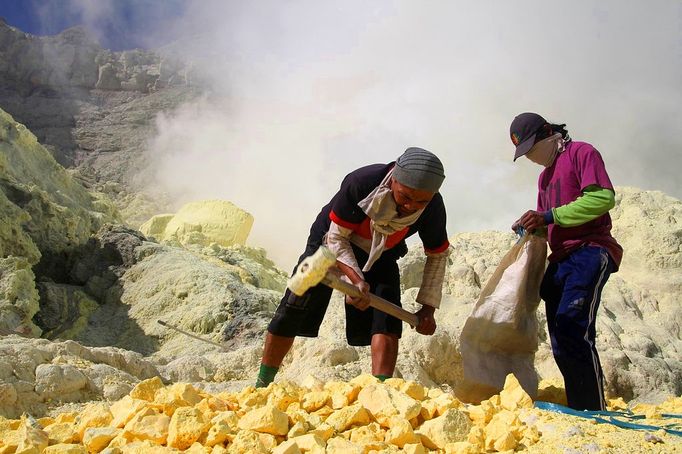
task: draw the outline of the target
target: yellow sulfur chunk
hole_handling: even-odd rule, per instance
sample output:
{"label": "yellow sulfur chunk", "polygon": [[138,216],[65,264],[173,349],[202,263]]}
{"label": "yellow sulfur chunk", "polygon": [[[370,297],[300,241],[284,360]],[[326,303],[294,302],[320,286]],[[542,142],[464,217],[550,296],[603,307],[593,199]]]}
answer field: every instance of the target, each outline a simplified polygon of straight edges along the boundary
{"label": "yellow sulfur chunk", "polygon": [[270,386],[267,399],[267,403],[274,406],[282,411],[286,411],[289,405],[300,401],[299,392],[300,390],[289,383],[279,384],[275,383]]}
{"label": "yellow sulfur chunk", "polygon": [[287,415],[273,405],[266,405],[266,406],[254,409],[247,413],[239,420],[238,425],[239,429],[246,429],[263,433],[268,433],[274,435],[286,435],[289,429],[289,420]]}
{"label": "yellow sulfur chunk", "polygon": [[302,435],[306,434],[308,431],[308,425],[306,422],[302,421],[298,421],[290,428],[288,433],[287,434],[287,438],[291,438]]}
{"label": "yellow sulfur chunk", "polygon": [[164,413],[169,416],[172,416],[176,409],[183,407],[190,407],[199,403],[202,399],[202,397],[196,389],[192,385],[183,383],[178,383],[167,387],[158,389],[155,395],[154,402],[162,406]]}
{"label": "yellow sulfur chunk", "polygon": [[265,448],[269,451],[270,451],[276,447],[281,440],[280,440],[275,436],[270,434],[264,433],[258,433],[258,436],[260,441]]}
{"label": "yellow sulfur chunk", "polygon": [[304,394],[301,403],[301,407],[308,412],[313,412],[325,406],[330,400],[330,394],[328,390],[323,390],[321,391],[312,391]]}
{"label": "yellow sulfur chunk", "polygon": [[288,415],[290,426],[298,422],[307,422],[311,415],[304,410],[299,408],[295,408],[295,405],[291,405],[285,413]]}
{"label": "yellow sulfur chunk", "polygon": [[176,410],[171,418],[169,426],[167,442],[168,446],[183,450],[189,448],[203,434],[208,431],[210,424],[204,417],[202,413],[197,408],[189,407],[181,407]]}
{"label": "yellow sulfur chunk", "polygon": [[445,392],[438,388],[432,388],[428,390],[427,397],[430,399],[434,399],[443,394]]}
{"label": "yellow sulfur chunk", "polygon": [[155,399],[155,395],[158,390],[164,387],[163,383],[160,377],[156,376],[149,379],[144,380],[140,382],[133,388],[129,394],[130,398],[137,399],[153,402]]}
{"label": "yellow sulfur chunk", "polygon": [[369,442],[360,444],[364,450],[368,454],[398,454],[401,450],[395,446],[388,444],[384,442],[374,441],[376,442]]}
{"label": "yellow sulfur chunk", "polygon": [[[229,454],[228,449],[220,445],[216,445],[211,449],[210,454]],[[113,454],[115,453],[110,453]]]}
{"label": "yellow sulfur chunk", "polygon": [[447,444],[465,440],[468,435],[472,425],[471,421],[467,415],[461,411],[456,409],[449,409],[445,414],[431,420],[424,422],[417,432],[420,435],[422,444],[429,449],[434,449],[443,448]]}
{"label": "yellow sulfur chunk", "polygon": [[607,407],[612,410],[617,411],[625,410],[628,408],[627,404],[622,397],[619,397],[615,399],[608,399],[607,402],[608,402]]}
{"label": "yellow sulfur chunk", "polygon": [[364,454],[365,450],[360,447],[341,437],[335,437],[328,440],[326,448],[326,454]]}
{"label": "yellow sulfur chunk", "polygon": [[399,416],[405,419],[411,419],[419,415],[422,404],[403,393],[389,386],[382,384],[376,384],[365,387],[361,390],[357,398],[358,402],[370,411],[380,424],[386,426],[389,419],[393,416]]}
{"label": "yellow sulfur chunk", "polygon": [[465,411],[468,412],[470,419],[477,425],[484,426],[491,420],[493,416],[497,411],[494,405],[488,400],[484,400],[477,406],[471,406]]}
{"label": "yellow sulfur chunk", "polygon": [[121,435],[126,440],[138,440],[143,441],[148,440],[156,444],[162,444],[166,443],[170,421],[170,417],[162,413],[157,413],[153,408],[144,408],[134,415],[125,426]]}
{"label": "yellow sulfur chunk", "polygon": [[125,445],[117,450],[116,453],[121,454],[165,454],[169,452],[167,447],[157,445],[152,442],[148,440],[143,441],[135,441]]}
{"label": "yellow sulfur chunk", "polygon": [[108,453],[110,449],[117,449],[126,445],[133,442],[124,437],[124,433],[121,433],[118,435],[113,439],[111,441],[107,447],[107,451],[106,452]]}
{"label": "yellow sulfur chunk", "polygon": [[436,415],[440,416],[448,410],[452,408],[461,408],[463,405],[457,398],[452,395],[447,393],[444,393],[431,400],[435,405],[436,409]]}
{"label": "yellow sulfur chunk", "polygon": [[466,441],[475,447],[480,452],[485,451],[485,438],[486,434],[483,428],[479,426],[473,426],[469,432]]}
{"label": "yellow sulfur chunk", "polygon": [[567,402],[563,379],[561,378],[551,378],[549,379],[543,379],[538,386],[538,393],[537,400],[555,403],[566,406]]}
{"label": "yellow sulfur chunk", "polygon": [[307,434],[300,436],[291,439],[296,443],[300,450],[304,452],[317,451],[321,450],[323,454],[327,443],[320,437],[314,434]]}
{"label": "yellow sulfur chunk", "polygon": [[357,387],[361,388],[375,384],[380,383],[380,380],[376,377],[370,374],[365,373],[351,379],[348,383]]}
{"label": "yellow sulfur chunk", "polygon": [[361,386],[352,381],[348,383],[344,382],[328,382],[324,385],[324,389],[330,393],[331,397],[331,405],[333,409],[340,409],[353,403],[356,399],[359,392],[360,392]]}
{"label": "yellow sulfur chunk", "polygon": [[400,391],[401,388],[405,381],[404,379],[396,377],[392,377],[383,381],[383,384],[392,388],[398,391]]}
{"label": "yellow sulfur chunk", "polygon": [[287,440],[276,447],[272,452],[272,454],[302,454],[300,449],[294,440]]}
{"label": "yellow sulfur chunk", "polygon": [[493,447],[496,451],[501,452],[510,450],[512,451],[517,447],[518,443],[515,437],[512,432],[506,432],[503,436],[495,440]]}
{"label": "yellow sulfur chunk", "polygon": [[82,440],[86,429],[92,427],[104,427],[109,425],[113,419],[113,415],[111,413],[107,404],[103,403],[95,403],[87,405],[74,422],[77,426],[77,432],[80,440]]}
{"label": "yellow sulfur chunk", "polygon": [[370,423],[370,415],[366,408],[359,404],[348,406],[336,411],[329,416],[325,421],[329,425],[334,428],[337,432],[342,432],[354,425],[364,425]]}
{"label": "yellow sulfur chunk", "polygon": [[473,445],[467,441],[459,441],[461,442],[449,443],[447,444],[444,449],[445,454],[477,454],[481,452],[477,446]]}
{"label": "yellow sulfur chunk", "polygon": [[536,426],[523,426],[523,430],[521,434],[521,438],[520,442],[525,445],[528,446],[532,445],[536,443],[540,440],[541,436],[540,432]]}
{"label": "yellow sulfur chunk", "polygon": [[415,443],[411,444],[407,444],[403,446],[403,453],[406,454],[428,454],[428,450],[420,443]]}
{"label": "yellow sulfur chunk", "polygon": [[318,410],[313,413],[311,414],[313,414],[321,418],[321,419],[325,419],[336,410],[328,406],[324,406]]}
{"label": "yellow sulfur chunk", "polygon": [[206,441],[205,445],[208,447],[211,447],[231,441],[235,432],[234,432],[230,426],[222,422],[214,424],[210,427],[206,437]]}
{"label": "yellow sulfur chunk", "polygon": [[504,388],[499,394],[502,407],[513,411],[522,408],[530,408],[533,406],[533,402],[531,398],[528,394],[522,387],[516,377],[512,374],[508,374],[505,380]]}
{"label": "yellow sulfur chunk", "polygon": [[[55,423],[48,426],[43,430],[48,434],[50,443],[57,444],[70,444],[79,441],[79,437],[73,422],[64,422],[62,423]],[[1,434],[0,437],[4,438]]]}
{"label": "yellow sulfur chunk", "polygon": [[83,444],[89,452],[98,452],[106,448],[113,438],[123,431],[119,428],[109,427],[99,427],[97,428],[90,428],[86,429],[83,439]]}
{"label": "yellow sulfur chunk", "polygon": [[499,451],[503,450],[514,449],[518,443],[517,436],[521,424],[516,414],[507,410],[503,410],[495,415],[485,428],[485,449],[495,449]]}
{"label": "yellow sulfur chunk", "polygon": [[187,449],[182,452],[185,454],[206,454],[211,451],[207,451],[203,445],[197,442],[195,442]]}
{"label": "yellow sulfur chunk", "polygon": [[88,450],[81,445],[73,444],[60,443],[60,444],[51,445],[44,449],[41,454],[88,454]]}
{"label": "yellow sulfur chunk", "polygon": [[421,402],[421,406],[420,413],[421,418],[426,421],[430,420],[437,416],[438,404],[434,399],[428,399]]}
{"label": "yellow sulfur chunk", "polygon": [[409,421],[399,417],[392,417],[389,421],[388,429],[386,432],[384,440],[387,443],[395,445],[402,448],[405,444],[415,444],[420,442],[420,440],[415,433]]}
{"label": "yellow sulfur chunk", "polygon": [[120,400],[112,404],[109,411],[112,413],[113,419],[110,425],[114,427],[122,428],[132,417],[149,404],[147,400],[136,399],[128,395]]}
{"label": "yellow sulfur chunk", "polygon": [[229,454],[267,454],[269,451],[262,443],[258,433],[250,430],[240,430],[236,435],[229,447]]}
{"label": "yellow sulfur chunk", "polygon": [[358,444],[363,444],[384,441],[385,435],[380,425],[374,422],[367,425],[356,427],[350,430],[348,438],[351,442]]}
{"label": "yellow sulfur chunk", "polygon": [[202,399],[199,403],[194,406],[198,409],[204,414],[204,416],[208,419],[212,418],[216,414],[223,411],[229,411],[235,409],[232,403],[228,401],[218,398],[211,396]]}
{"label": "yellow sulfur chunk", "polygon": [[235,396],[238,403],[238,408],[246,410],[265,405],[270,388],[274,386],[274,384],[270,384],[267,388],[256,388],[253,386],[247,386]]}
{"label": "yellow sulfur chunk", "polygon": [[316,435],[326,441],[335,434],[335,429],[331,426],[325,422],[326,423],[322,423],[315,428],[309,431],[310,434]]}
{"label": "yellow sulfur chunk", "polygon": [[47,447],[49,442],[48,434],[44,431],[40,429],[34,428],[26,418],[22,416],[21,424],[17,430],[18,436],[18,441],[16,449],[16,454],[27,453],[32,453],[34,452],[39,453]]}
{"label": "yellow sulfur chunk", "polygon": [[661,412],[665,413],[682,414],[682,396],[680,397],[675,397],[668,399],[659,405]]}
{"label": "yellow sulfur chunk", "polygon": [[409,422],[411,425],[413,429],[414,429],[420,426],[424,421],[424,420],[421,416],[418,416],[409,420]]}
{"label": "yellow sulfur chunk", "polygon": [[43,417],[37,419],[38,424],[43,428],[47,427],[47,426],[55,423],[56,422],[54,418],[50,417]]}
{"label": "yellow sulfur chunk", "polygon": [[400,391],[406,394],[410,397],[416,400],[420,401],[424,400],[426,396],[426,392],[425,388],[421,385],[413,381],[405,381],[400,387]]}
{"label": "yellow sulfur chunk", "polygon": [[73,412],[63,412],[65,413],[61,413],[55,417],[55,423],[74,422],[79,413]]}

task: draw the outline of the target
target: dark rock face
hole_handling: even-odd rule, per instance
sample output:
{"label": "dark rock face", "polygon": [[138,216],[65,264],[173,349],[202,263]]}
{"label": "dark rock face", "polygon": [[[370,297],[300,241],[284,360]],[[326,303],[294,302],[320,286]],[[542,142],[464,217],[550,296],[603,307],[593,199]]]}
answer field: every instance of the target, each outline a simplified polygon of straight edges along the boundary
{"label": "dark rock face", "polygon": [[121,52],[112,52],[101,48],[84,28],[74,27],[54,36],[39,37],[24,33],[0,21],[0,107],[29,128],[53,155],[58,162],[66,167],[80,167],[85,174],[94,176],[95,183],[113,181],[130,186],[135,180],[135,175],[143,165],[141,157],[146,141],[154,132],[154,118],[158,112],[169,110],[197,96],[200,90],[192,83],[193,76],[191,66],[173,58],[138,49]]}
{"label": "dark rock face", "polygon": [[106,225],[83,246],[81,250],[73,255],[74,264],[70,274],[72,283],[85,286],[89,293],[99,300],[103,298],[105,292],[122,276],[126,269],[136,263],[135,250],[147,239],[137,231],[118,225]]}
{"label": "dark rock face", "polygon": [[82,317],[87,317],[99,306],[109,304],[118,307],[123,289],[119,280],[128,268],[138,262],[134,251],[147,239],[137,231],[118,225],[107,224],[85,244],[71,253],[63,256],[63,260],[51,268],[62,270],[62,273],[54,273],[50,276],[42,275],[43,281],[37,283],[40,299],[40,310],[35,316],[33,320],[44,332],[45,337],[52,339],[68,333],[72,336],[77,335],[78,323]]}

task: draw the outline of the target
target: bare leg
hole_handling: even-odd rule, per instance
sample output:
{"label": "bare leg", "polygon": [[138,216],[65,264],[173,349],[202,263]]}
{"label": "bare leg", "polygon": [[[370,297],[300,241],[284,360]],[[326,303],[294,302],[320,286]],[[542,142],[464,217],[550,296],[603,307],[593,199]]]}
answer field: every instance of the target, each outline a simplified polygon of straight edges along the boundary
{"label": "bare leg", "polygon": [[295,337],[285,337],[272,334],[268,332],[266,336],[262,360],[262,364],[272,367],[280,367],[283,359],[292,347]]}
{"label": "bare leg", "polygon": [[395,335],[385,334],[374,334],[371,341],[372,371],[372,375],[384,375],[389,377],[393,375],[397,359],[399,340]]}

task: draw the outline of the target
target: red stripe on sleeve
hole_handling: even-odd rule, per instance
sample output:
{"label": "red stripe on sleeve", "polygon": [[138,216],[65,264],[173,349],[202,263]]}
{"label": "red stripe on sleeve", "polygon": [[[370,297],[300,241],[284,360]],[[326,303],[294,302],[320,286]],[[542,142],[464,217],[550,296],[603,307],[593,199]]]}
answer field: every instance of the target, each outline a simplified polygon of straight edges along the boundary
{"label": "red stripe on sleeve", "polygon": [[329,215],[330,219],[335,223],[343,227],[349,229],[354,230],[361,224],[351,223],[342,219],[332,210]]}
{"label": "red stripe on sleeve", "polygon": [[442,245],[436,248],[431,249],[427,248],[424,248],[426,252],[430,253],[435,254],[443,252],[449,248],[450,244],[448,240],[446,240]]}

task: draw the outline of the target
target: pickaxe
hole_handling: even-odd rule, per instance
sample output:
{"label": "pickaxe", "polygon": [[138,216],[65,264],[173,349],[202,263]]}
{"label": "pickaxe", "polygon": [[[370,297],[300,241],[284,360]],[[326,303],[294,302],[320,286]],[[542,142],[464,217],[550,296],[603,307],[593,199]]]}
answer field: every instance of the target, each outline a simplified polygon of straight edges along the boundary
{"label": "pickaxe", "polygon": [[[329,269],[336,264],[336,255],[325,246],[321,246],[314,254],[305,258],[299,265],[295,274],[287,281],[287,286],[295,295],[302,296],[308,289],[321,283],[352,297],[363,297],[362,292],[355,286],[340,279],[341,278]],[[419,322],[418,316],[376,295],[370,293],[369,297],[371,306],[408,323],[413,327],[417,326]]]}

